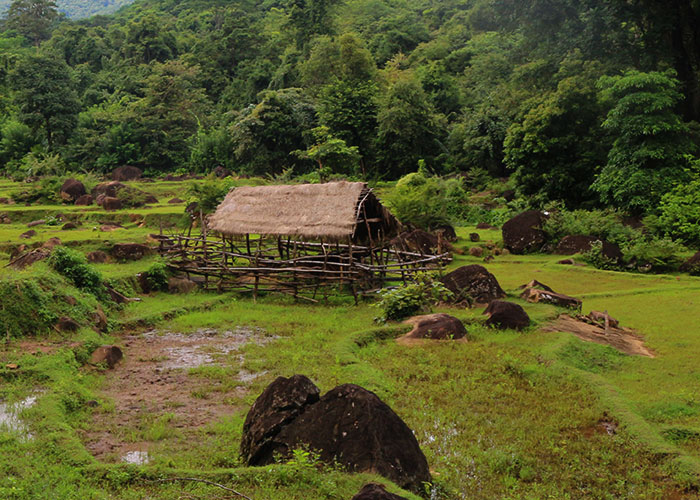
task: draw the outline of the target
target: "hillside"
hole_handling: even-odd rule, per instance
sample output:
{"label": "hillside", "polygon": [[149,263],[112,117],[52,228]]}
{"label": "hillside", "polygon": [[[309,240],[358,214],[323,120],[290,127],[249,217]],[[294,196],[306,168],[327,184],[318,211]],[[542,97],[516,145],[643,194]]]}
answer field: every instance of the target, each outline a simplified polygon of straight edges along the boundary
{"label": "hillside", "polygon": [[[113,13],[121,7],[129,4],[134,0],[57,0],[58,10],[66,15],[70,19],[81,19],[96,15],[107,15]],[[11,0],[0,0],[0,15],[5,13],[11,4]]]}

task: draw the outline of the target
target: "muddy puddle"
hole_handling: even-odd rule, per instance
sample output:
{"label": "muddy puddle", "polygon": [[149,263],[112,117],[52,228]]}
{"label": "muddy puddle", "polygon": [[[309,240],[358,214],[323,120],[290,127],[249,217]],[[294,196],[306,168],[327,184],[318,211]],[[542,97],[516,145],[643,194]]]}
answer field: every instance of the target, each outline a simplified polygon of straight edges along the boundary
{"label": "muddy puddle", "polygon": [[21,418],[21,414],[23,410],[31,407],[37,402],[37,395],[32,395],[18,402],[12,403],[4,402],[0,401],[0,431],[18,435],[25,439],[31,439],[33,436]]}
{"label": "muddy puddle", "polygon": [[[88,450],[100,460],[141,464],[151,461],[154,442],[159,440],[151,436],[158,421],[165,418],[167,428],[182,441],[202,427],[241,410],[243,397],[247,394],[249,383],[265,373],[252,373],[242,368],[244,357],[242,348],[251,343],[263,345],[276,340],[262,329],[239,327],[229,330],[201,329],[191,333],[153,330],[138,334],[124,335],[118,343],[124,352],[124,359],[112,370],[105,371],[105,384],[102,391],[103,405],[95,409],[92,426],[82,436]],[[198,369],[211,366],[213,375]]]}

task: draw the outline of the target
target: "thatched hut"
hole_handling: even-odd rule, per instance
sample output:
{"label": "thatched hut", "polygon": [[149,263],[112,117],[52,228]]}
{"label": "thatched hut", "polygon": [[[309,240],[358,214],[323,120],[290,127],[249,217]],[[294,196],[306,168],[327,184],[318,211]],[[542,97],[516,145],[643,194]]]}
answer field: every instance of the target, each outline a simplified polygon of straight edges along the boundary
{"label": "thatched hut", "polygon": [[289,237],[337,242],[349,242],[371,244],[393,237],[398,233],[399,223],[379,201],[365,183],[344,181],[321,184],[280,185],[249,187],[239,187],[231,190],[208,221],[209,229],[228,236],[243,236],[247,234],[260,234],[277,237]]}
{"label": "thatched hut", "polygon": [[300,292],[312,292],[332,286],[349,287],[357,297],[357,292],[380,288],[387,282],[410,280],[417,271],[440,268],[449,256],[445,255],[427,255],[393,247],[391,241],[399,233],[400,224],[381,203],[364,182],[334,182],[322,184],[284,185],[233,188],[205,223],[201,237],[178,236],[161,240],[161,253],[169,258],[171,267],[187,273],[204,276],[205,283],[221,290],[229,289],[250,290],[255,294],[260,290],[275,290],[299,296]]}

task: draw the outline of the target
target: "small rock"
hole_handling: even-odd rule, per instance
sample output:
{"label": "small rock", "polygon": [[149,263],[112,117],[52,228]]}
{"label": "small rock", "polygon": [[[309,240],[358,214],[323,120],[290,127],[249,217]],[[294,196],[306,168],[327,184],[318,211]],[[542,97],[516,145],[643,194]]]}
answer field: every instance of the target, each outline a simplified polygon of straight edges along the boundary
{"label": "small rock", "polygon": [[87,400],[85,404],[87,407],[94,408],[99,406],[98,402],[95,400]]}
{"label": "small rock", "polygon": [[19,235],[19,238],[26,239],[32,238],[33,237],[37,235],[37,232],[34,230],[29,230]]}
{"label": "small rock", "polygon": [[111,370],[123,357],[123,353],[119,347],[111,345],[112,346],[99,346],[92,354],[89,362],[94,365],[105,363]]}
{"label": "small rock", "polygon": [[497,229],[497,227],[493,226],[490,224],[483,222],[479,223],[476,226],[477,229]]}
{"label": "small rock", "polygon": [[469,255],[475,257],[482,257],[485,250],[481,247],[476,246],[474,247],[469,248]]}
{"label": "small rock", "polygon": [[62,230],[70,230],[75,229],[79,226],[76,223],[72,222],[68,222],[62,226]]}
{"label": "small rock", "polygon": [[158,203],[158,199],[153,195],[152,194],[148,194],[145,199],[144,202],[146,204],[156,204]]}
{"label": "small rock", "polygon": [[469,237],[471,242],[479,242],[480,240],[480,235],[477,233],[470,233]]}
{"label": "small rock", "polygon": [[168,201],[168,204],[177,204],[184,203],[184,201],[176,197],[177,198],[173,198]]}
{"label": "small rock", "polygon": [[93,201],[93,197],[89,194],[84,194],[86,195],[81,196],[75,200],[74,205],[79,206],[87,206],[92,205]]}
{"label": "small rock", "polygon": [[89,252],[86,256],[88,261],[92,263],[105,263],[110,258],[104,251],[97,251]]}
{"label": "small rock", "polygon": [[443,224],[438,226],[434,229],[434,233],[439,236],[444,240],[449,242],[453,242],[457,241],[457,236],[454,227],[448,224]]}
{"label": "small rock", "polygon": [[350,500],[407,500],[406,498],[387,492],[383,484],[373,483],[369,483],[362,487],[362,489]]}
{"label": "small rock", "polygon": [[75,297],[68,295],[64,297],[64,299],[67,304],[71,306],[75,306],[77,304],[77,300]]}
{"label": "small rock", "polygon": [[114,245],[110,251],[111,256],[120,260],[139,260],[148,255],[151,255],[153,251],[149,246],[137,243],[120,243]]}
{"label": "small rock", "polygon": [[216,166],[213,170],[214,175],[218,178],[223,178],[227,177],[231,175],[231,172],[227,169],[221,166]]}
{"label": "small rock", "polygon": [[46,220],[42,219],[40,219],[28,223],[27,226],[28,227],[34,227],[40,225],[42,225],[46,223]]}
{"label": "small rock", "polygon": [[60,331],[64,332],[68,331],[73,332],[77,331],[80,327],[79,323],[67,316],[62,316],[64,317],[60,317],[55,327]]}
{"label": "small rock", "polygon": [[99,331],[103,332],[107,330],[108,325],[108,321],[106,316],[104,312],[100,306],[92,313],[92,319],[94,327]]}
{"label": "small rock", "polygon": [[463,338],[467,335],[467,331],[462,321],[450,315],[441,313],[427,315],[417,316],[407,319],[405,323],[413,325],[413,329],[409,332],[401,337],[403,339],[421,339],[454,340]]}
{"label": "small rock", "polygon": [[564,259],[556,262],[558,263],[556,264],[569,265],[574,265],[576,264],[574,260],[572,259]]}
{"label": "small rock", "polygon": [[193,281],[187,278],[183,278],[171,277],[168,281],[168,291],[171,293],[186,294],[192,291],[197,288],[197,284]]}
{"label": "small rock", "polygon": [[102,201],[102,206],[104,209],[109,211],[114,210],[118,210],[122,208],[122,203],[120,199],[112,197],[105,196]]}

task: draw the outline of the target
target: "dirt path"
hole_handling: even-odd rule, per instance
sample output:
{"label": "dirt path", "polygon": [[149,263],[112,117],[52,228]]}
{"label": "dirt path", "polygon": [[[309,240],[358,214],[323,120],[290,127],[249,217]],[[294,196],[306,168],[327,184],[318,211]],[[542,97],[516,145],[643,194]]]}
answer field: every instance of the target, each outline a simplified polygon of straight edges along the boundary
{"label": "dirt path", "polygon": [[[123,360],[112,370],[106,372],[102,396],[115,406],[112,412],[108,405],[95,411],[92,425],[82,435],[87,448],[96,458],[106,461],[126,461],[136,463],[147,461],[147,454],[153,443],[163,438],[164,429],[175,430],[181,436],[186,436],[201,427],[240,410],[242,398],[247,394],[247,384],[256,376],[239,369],[244,358],[239,349],[249,342],[266,343],[272,339],[261,331],[248,328],[239,328],[235,330],[222,332],[205,328],[189,334],[152,331],[122,337]],[[213,370],[211,375],[195,375],[189,371],[201,367],[221,367],[220,371]]]}

